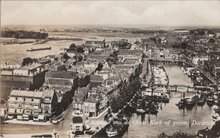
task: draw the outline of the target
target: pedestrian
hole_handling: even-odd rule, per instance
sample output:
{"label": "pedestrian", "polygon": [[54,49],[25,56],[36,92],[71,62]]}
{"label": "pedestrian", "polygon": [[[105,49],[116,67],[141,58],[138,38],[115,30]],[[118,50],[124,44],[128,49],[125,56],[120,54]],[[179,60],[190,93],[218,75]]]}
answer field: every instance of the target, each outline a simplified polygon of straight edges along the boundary
{"label": "pedestrian", "polygon": [[192,124],[191,118],[189,118],[189,128],[191,128],[191,124]]}

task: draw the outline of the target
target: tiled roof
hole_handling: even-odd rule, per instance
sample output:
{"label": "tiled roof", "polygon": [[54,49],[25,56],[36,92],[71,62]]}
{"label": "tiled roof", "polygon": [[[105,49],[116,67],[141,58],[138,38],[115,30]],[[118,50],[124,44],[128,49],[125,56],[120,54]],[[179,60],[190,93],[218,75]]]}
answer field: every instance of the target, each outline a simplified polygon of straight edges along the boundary
{"label": "tiled roof", "polygon": [[95,99],[95,95],[91,95],[84,101],[86,102],[93,103],[97,103],[97,100]]}
{"label": "tiled roof", "polygon": [[43,97],[51,97],[52,98],[54,94],[54,90],[50,89],[47,89],[43,91]]}
{"label": "tiled roof", "polygon": [[51,71],[46,73],[46,77],[55,78],[71,78],[69,79],[73,78],[72,79],[76,77],[76,73],[75,72],[67,71]]}
{"label": "tiled roof", "polygon": [[33,91],[19,90],[12,90],[10,94],[10,96],[14,96],[29,97],[42,98],[43,96],[43,91]]}
{"label": "tiled roof", "polygon": [[133,59],[125,59],[124,63],[127,64],[134,64],[139,60]]}
{"label": "tiled roof", "polygon": [[30,70],[43,66],[43,65],[38,63],[34,63],[32,64],[27,66],[23,66],[17,69],[18,70]]}
{"label": "tiled roof", "polygon": [[143,50],[137,50],[123,49],[119,49],[118,54],[119,55],[131,55],[142,54],[143,52]]}
{"label": "tiled roof", "polygon": [[90,81],[93,82],[102,82],[103,80],[104,79],[100,76],[96,75],[91,75],[90,77]]}
{"label": "tiled roof", "polygon": [[83,121],[82,117],[78,116],[76,116],[72,118],[72,122],[75,123],[83,123]]}
{"label": "tiled roof", "polygon": [[29,81],[19,81],[5,80],[1,80],[1,87],[5,87],[20,88],[30,88],[31,84],[31,82]]}
{"label": "tiled roof", "polygon": [[72,86],[73,85],[71,81],[70,80],[66,80],[54,79],[48,79],[46,82],[46,84],[53,85],[58,85],[62,86],[71,85]]}

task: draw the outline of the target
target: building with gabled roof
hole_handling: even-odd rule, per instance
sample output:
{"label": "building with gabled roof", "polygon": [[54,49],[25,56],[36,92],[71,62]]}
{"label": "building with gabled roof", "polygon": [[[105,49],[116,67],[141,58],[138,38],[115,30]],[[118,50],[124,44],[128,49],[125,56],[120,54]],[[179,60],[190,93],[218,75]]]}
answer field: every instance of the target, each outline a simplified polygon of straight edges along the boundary
{"label": "building with gabled roof", "polygon": [[45,75],[46,71],[45,66],[37,63],[33,63],[33,64],[28,65],[13,69],[11,72],[12,73],[5,73],[7,74],[1,73],[1,90],[4,90],[7,94],[5,98],[7,97],[10,92],[10,91],[12,88],[19,89],[19,88],[33,90],[38,89],[42,86],[45,81]]}
{"label": "building with gabled roof", "polygon": [[96,117],[98,114],[99,98],[99,95],[95,94],[90,94],[88,98],[84,101],[84,114],[89,117]]}
{"label": "building with gabled roof", "polygon": [[96,87],[102,84],[103,80],[104,80],[101,76],[97,75],[91,75],[90,78],[90,83],[91,87]]}

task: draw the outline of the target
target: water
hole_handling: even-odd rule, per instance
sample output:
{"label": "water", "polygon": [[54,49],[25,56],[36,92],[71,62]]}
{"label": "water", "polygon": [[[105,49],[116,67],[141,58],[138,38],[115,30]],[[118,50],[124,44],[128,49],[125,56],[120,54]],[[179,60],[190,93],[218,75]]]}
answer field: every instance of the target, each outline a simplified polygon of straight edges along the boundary
{"label": "water", "polygon": [[[83,39],[82,41],[64,40],[55,41],[51,41],[41,44],[37,44],[33,45],[32,43],[24,44],[13,44],[1,46],[1,52],[0,50],[1,60],[1,64],[5,63],[6,62],[10,64],[21,64],[23,59],[23,58],[28,57],[37,58],[42,57],[48,55],[58,54],[60,48],[67,48],[73,43],[77,44],[75,45],[80,45],[84,43],[87,40],[92,40],[96,41],[97,40],[101,41],[105,39],[108,42],[123,39],[128,39],[129,42],[133,42],[136,40],[140,40],[140,37],[133,37],[129,36],[125,37],[116,37],[118,36],[112,37],[108,37],[100,36],[92,34],[82,34],[80,35],[73,35],[73,37],[81,38]],[[51,50],[47,50],[37,51],[27,52],[26,50],[30,48],[36,48],[38,47],[40,48],[51,47]],[[95,37],[97,39],[91,39],[91,37]]]}
{"label": "water", "polygon": [[[58,54],[60,48],[68,48],[71,43],[73,43],[73,41],[67,40],[63,41],[50,41],[46,43],[40,44],[35,44],[35,45],[31,43],[27,44],[17,44],[5,45],[1,47],[1,63],[8,62],[6,63],[13,64],[21,64],[23,59],[23,58],[27,57],[36,58],[42,57],[47,55]],[[36,47],[42,48],[47,47],[51,47],[51,50],[47,50],[37,51],[27,52],[26,50],[30,48],[38,48]]]}
{"label": "water", "polygon": [[[181,93],[171,93],[170,98],[171,96],[170,102],[167,104],[162,104],[162,106],[157,115],[158,116],[152,115],[149,116],[147,113],[144,117],[138,116],[140,115],[134,114],[132,115],[130,125],[128,131],[124,136],[130,138],[157,137],[160,133],[165,132],[165,133],[170,135],[177,131],[181,130],[181,132],[186,132],[190,134],[196,134],[199,129],[204,129],[202,128],[211,127],[213,124],[212,117],[210,116],[214,115],[214,110],[213,112],[212,107],[210,107],[206,104],[203,106],[196,106],[194,107],[190,110],[179,110],[177,106],[174,104],[179,101],[181,97]],[[173,65],[171,66],[165,66],[165,69],[169,77],[169,83],[172,85],[176,84],[181,85],[193,85],[191,80],[184,74],[178,66]],[[195,120],[196,122],[193,126],[193,123],[190,128],[189,125],[190,119],[191,121]],[[191,97],[195,94],[186,93],[186,97]],[[143,123],[141,120],[144,118],[144,119]]]}

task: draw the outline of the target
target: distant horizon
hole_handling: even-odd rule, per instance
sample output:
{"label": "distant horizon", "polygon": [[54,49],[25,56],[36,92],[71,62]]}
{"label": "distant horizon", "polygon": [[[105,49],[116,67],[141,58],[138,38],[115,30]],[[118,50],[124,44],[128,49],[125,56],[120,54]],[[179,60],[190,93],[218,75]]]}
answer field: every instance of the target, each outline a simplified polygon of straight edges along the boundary
{"label": "distant horizon", "polygon": [[120,28],[141,29],[157,29],[155,28],[159,29],[157,30],[166,28],[173,29],[180,29],[195,28],[204,29],[202,28],[211,29],[220,29],[220,25],[218,26],[199,25],[193,25],[195,26],[189,25],[174,26],[164,25],[153,25],[135,24],[9,24],[5,25],[1,25],[2,28],[6,27],[21,26],[25,27],[26,26],[32,27],[31,26],[47,27],[75,27],[85,26],[92,27],[111,27]]}
{"label": "distant horizon", "polygon": [[168,0],[146,1],[140,0],[142,1],[101,1],[97,0],[91,1],[28,1],[22,0],[18,2],[16,1],[1,1],[1,25],[66,25],[64,26],[73,25],[92,25],[121,26],[134,26],[177,27],[220,27],[220,1],[218,0],[207,1],[201,0],[192,1],[184,0],[182,1],[178,0],[172,1]]}

